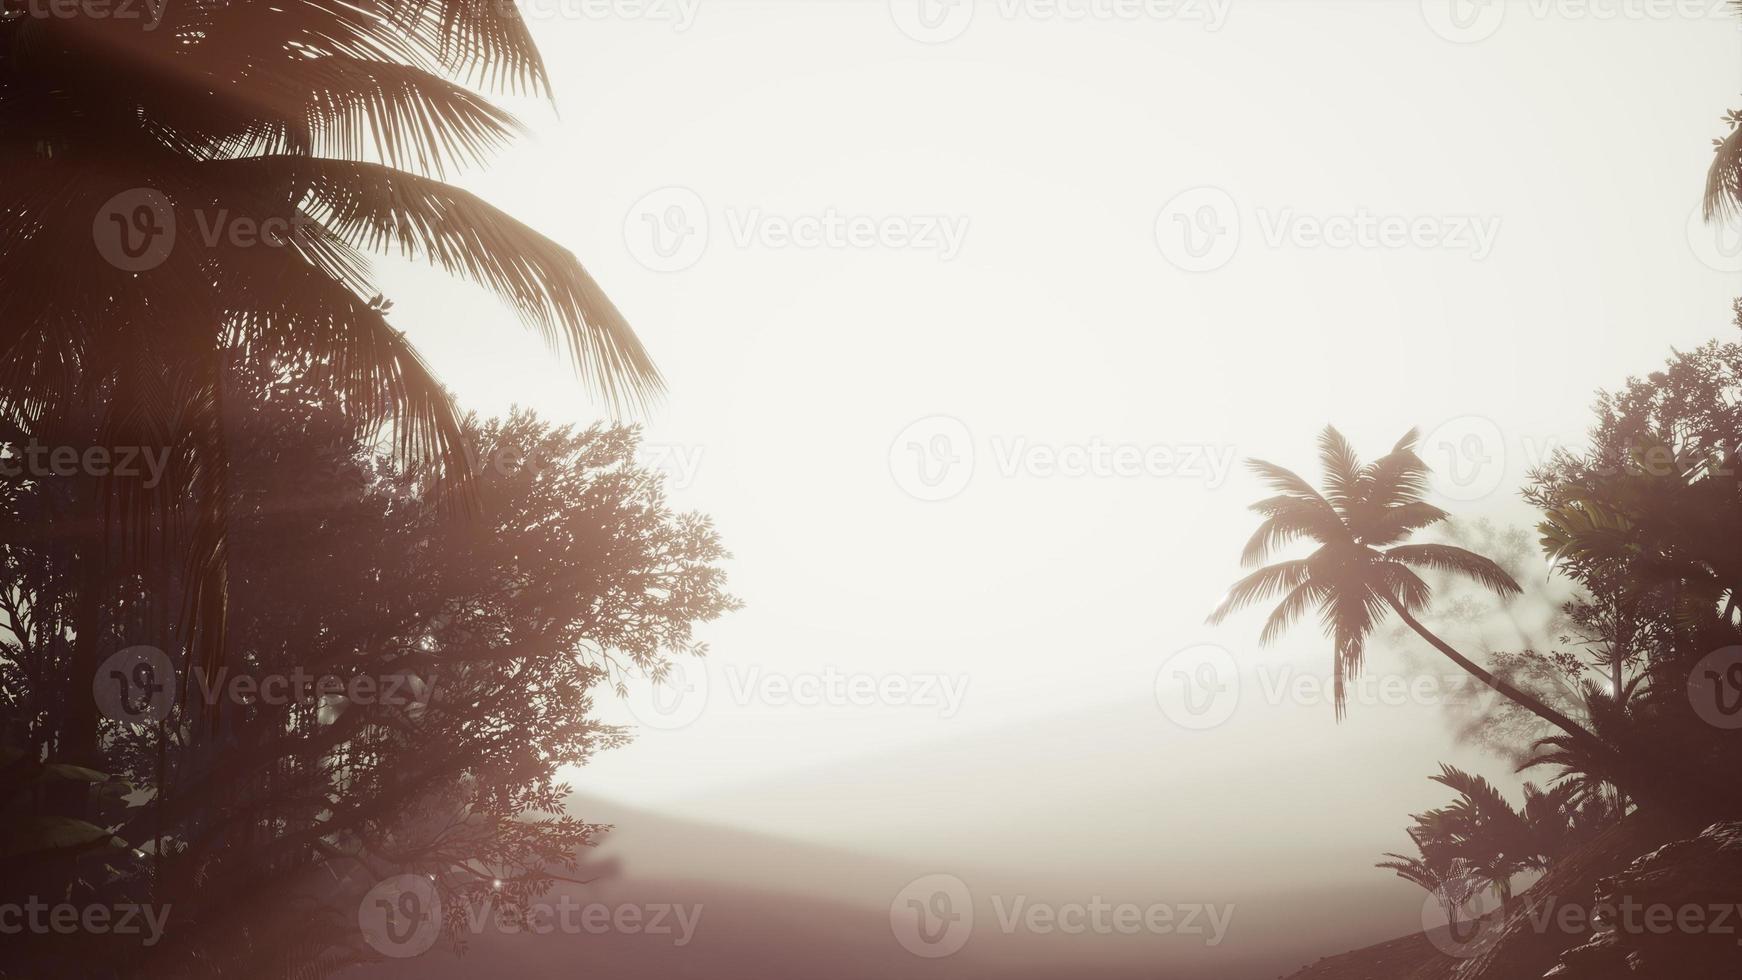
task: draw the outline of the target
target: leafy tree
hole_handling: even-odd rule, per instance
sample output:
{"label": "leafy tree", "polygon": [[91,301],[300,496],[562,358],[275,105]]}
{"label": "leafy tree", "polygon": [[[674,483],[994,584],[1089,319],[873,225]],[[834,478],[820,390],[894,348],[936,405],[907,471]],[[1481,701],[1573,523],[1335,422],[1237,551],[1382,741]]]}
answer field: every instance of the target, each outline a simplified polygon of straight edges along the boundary
{"label": "leafy tree", "polygon": [[[672,658],[703,654],[692,628],[734,607],[717,564],[726,556],[707,519],[671,510],[658,475],[634,464],[635,431],[618,427],[556,428],[525,412],[491,422],[464,421],[486,516],[470,524],[447,521],[432,503],[431,477],[377,446],[354,443],[333,395],[311,384],[240,425],[233,453],[232,648],[217,682],[225,693],[235,678],[303,675],[403,683],[400,697],[306,696],[283,701],[207,694],[197,674],[167,722],[147,728],[108,722],[103,741],[105,765],[138,791],[104,829],[137,851],[115,877],[87,863],[71,887],[83,897],[147,896],[174,909],[167,938],[149,950],[116,950],[129,975],[188,977],[256,976],[267,970],[326,969],[372,957],[356,932],[356,903],[375,881],[406,871],[430,875],[453,906],[489,894],[501,914],[514,915],[556,881],[579,875],[578,855],[603,829],[564,811],[563,771],[625,741],[628,733],[591,717],[597,692],[662,671]],[[69,651],[27,628],[28,644],[0,644],[5,706],[39,744],[47,737],[42,706],[65,698],[51,683],[19,684],[66,673]],[[146,630],[153,607],[143,587],[122,606],[115,646]],[[14,592],[29,621],[38,573]],[[67,975],[97,975],[88,949]]]}
{"label": "leafy tree", "polygon": [[[234,377],[241,361],[291,360],[335,393],[346,420],[360,433],[391,425],[402,463],[428,463],[462,504],[471,496],[457,411],[402,332],[391,326],[364,253],[384,252],[422,259],[494,290],[608,399],[630,404],[659,389],[658,373],[624,319],[567,249],[440,178],[480,161],[516,134],[515,120],[454,78],[502,91],[550,94],[545,68],[516,6],[494,0],[358,0],[354,2],[190,0],[153,7],[151,18],[43,17],[8,5],[0,30],[0,269],[0,439],[70,446],[148,446],[171,452],[167,479],[84,479],[66,501],[54,536],[83,577],[73,618],[77,673],[90,674],[113,599],[103,588],[140,576],[178,587],[155,591],[164,608],[160,646],[178,645],[209,675],[224,651],[233,416],[252,395]],[[67,705],[57,751],[79,763],[94,757],[96,717],[81,701]],[[166,243],[148,269],[101,255],[102,236],[112,228],[134,244]]]}
{"label": "leafy tree", "polygon": [[[1570,610],[1607,674],[1601,686],[1581,680],[1592,726],[1602,740],[1631,756],[1647,757],[1697,795],[1699,809],[1733,812],[1742,802],[1723,774],[1735,770],[1742,747],[1693,715],[1686,693],[1691,673],[1706,653],[1742,641],[1742,571],[1733,542],[1742,539],[1742,343],[1715,341],[1673,356],[1664,368],[1599,396],[1588,446],[1580,452],[1561,451],[1533,474],[1524,496],[1545,510],[1541,529],[1544,553],[1586,593]],[[1554,736],[1538,744],[1533,763],[1554,765],[1588,792],[1618,778],[1613,758]]]}

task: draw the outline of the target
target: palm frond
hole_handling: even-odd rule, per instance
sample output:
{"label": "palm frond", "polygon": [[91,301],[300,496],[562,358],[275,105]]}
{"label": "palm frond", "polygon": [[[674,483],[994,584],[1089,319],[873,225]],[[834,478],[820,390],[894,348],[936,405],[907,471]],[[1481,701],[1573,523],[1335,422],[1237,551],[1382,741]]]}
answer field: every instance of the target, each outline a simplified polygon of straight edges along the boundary
{"label": "palm frond", "polygon": [[1742,113],[1733,113],[1726,121],[1731,125],[1731,130],[1725,138],[1715,141],[1715,157],[1708,170],[1702,208],[1703,218],[1707,221],[1732,221],[1742,210]]}
{"label": "palm frond", "polygon": [[309,377],[337,394],[345,411],[362,432],[387,427],[402,465],[432,464],[441,500],[468,508],[475,502],[474,475],[467,457],[456,405],[402,332],[391,326],[380,309],[352,293],[340,282],[274,249],[254,249],[253,262],[266,262],[279,252],[280,267],[274,276],[246,276],[229,291],[239,308],[234,316],[249,355],[257,358],[292,357],[304,363]]}
{"label": "palm frond", "polygon": [[1427,491],[1429,468],[1414,450],[1413,429],[1411,434],[1405,436],[1393,451],[1365,468],[1362,474],[1363,498],[1373,509],[1379,511],[1406,506],[1420,501]]}
{"label": "palm frond", "polygon": [[1314,582],[1309,579],[1291,590],[1271,613],[1261,631],[1259,641],[1261,646],[1266,646],[1278,639],[1311,605],[1323,603],[1330,595],[1331,587],[1325,584]]}
{"label": "palm frond", "polygon": [[1521,588],[1509,574],[1492,560],[1459,547],[1440,544],[1422,544],[1418,545],[1399,545],[1386,549],[1383,553],[1385,560],[1471,578],[1484,587],[1503,596],[1521,594]]}
{"label": "palm frond", "polygon": [[1279,493],[1308,501],[1320,501],[1329,506],[1328,501],[1308,482],[1292,471],[1264,460],[1248,459],[1247,466],[1264,482]]}
{"label": "palm frond", "polygon": [[1541,546],[1553,569],[1565,563],[1589,564],[1624,560],[1638,550],[1631,544],[1632,522],[1621,512],[1594,498],[1577,498],[1546,511],[1544,520],[1538,525]]}
{"label": "palm frond", "polygon": [[251,73],[225,93],[251,125],[245,130],[232,133],[211,151],[217,157],[285,154],[364,160],[367,152],[388,166],[442,177],[451,167],[480,162],[523,130],[513,116],[470,90],[417,67],[338,54],[315,58],[290,58],[271,72]]}
{"label": "palm frond", "polygon": [[1366,639],[1389,608],[1384,595],[1364,582],[1347,584],[1331,592],[1321,604],[1321,622],[1333,645],[1333,696],[1335,716],[1340,721],[1347,715],[1347,686],[1349,681],[1358,677],[1364,666]]}
{"label": "palm frond", "polygon": [[1402,540],[1414,532],[1448,519],[1449,514],[1437,506],[1418,500],[1386,508],[1367,521],[1362,529],[1362,543],[1375,547],[1384,547]]}
{"label": "palm frond", "polygon": [[1393,563],[1380,563],[1375,568],[1375,573],[1389,595],[1396,599],[1403,608],[1411,612],[1419,612],[1427,607],[1431,598],[1431,588],[1414,572],[1404,565]]}
{"label": "palm frond", "polygon": [[1319,453],[1326,487],[1325,498],[1341,513],[1346,514],[1351,505],[1359,499],[1357,486],[1361,476],[1362,464],[1349,441],[1334,426],[1327,426],[1319,437]]}
{"label": "palm frond", "polygon": [[1346,534],[1342,521],[1332,509],[1321,500],[1307,500],[1296,496],[1284,494],[1258,502],[1251,509],[1267,516],[1243,550],[1241,560],[1242,566],[1251,567],[1264,563],[1275,550],[1303,537],[1323,543],[1340,539]]}
{"label": "palm frond", "polygon": [[1307,579],[1310,569],[1309,559],[1297,559],[1267,566],[1247,575],[1230,588],[1223,600],[1211,614],[1207,621],[1212,624],[1219,623],[1229,615],[1247,606],[1296,587]]}
{"label": "palm frond", "polygon": [[356,247],[423,258],[488,287],[503,297],[555,349],[567,348],[577,373],[616,408],[633,408],[647,403],[663,386],[658,371],[625,319],[571,252],[471,194],[422,176],[371,163],[287,157],[264,157],[207,164],[266,187],[306,188],[310,201],[306,209],[335,234]]}

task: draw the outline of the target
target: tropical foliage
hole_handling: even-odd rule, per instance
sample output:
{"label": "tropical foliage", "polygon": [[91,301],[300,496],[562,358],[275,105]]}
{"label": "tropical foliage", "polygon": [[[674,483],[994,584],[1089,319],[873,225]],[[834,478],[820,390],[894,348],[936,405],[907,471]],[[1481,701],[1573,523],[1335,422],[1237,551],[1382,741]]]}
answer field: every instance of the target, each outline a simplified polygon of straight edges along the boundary
{"label": "tropical foliage", "polygon": [[[598,830],[564,812],[557,771],[624,737],[591,719],[591,696],[698,649],[689,629],[729,608],[715,565],[723,553],[706,521],[670,511],[653,476],[634,465],[630,430],[556,430],[525,416],[482,425],[465,418],[396,323],[369,262],[371,253],[421,261],[492,291],[611,407],[633,408],[658,394],[660,376],[626,321],[568,249],[445,180],[507,144],[520,125],[480,92],[550,95],[547,73],[517,6],[492,0],[193,1],[148,5],[149,16],[40,16],[36,7],[6,4],[0,27],[0,399],[0,454],[16,459],[25,446],[137,447],[164,459],[163,471],[0,481],[0,851],[5,892],[174,905],[178,922],[149,954],[96,941],[13,943],[0,970],[31,975],[322,975],[360,955],[344,892],[391,866],[416,866],[459,895],[488,875],[510,905],[548,886]],[[144,644],[165,650],[179,699],[163,722],[134,727],[99,717],[91,683],[109,652]],[[410,678],[417,697],[396,705],[326,695],[279,704],[204,695],[234,679],[296,671]],[[549,467],[476,470],[479,453],[548,458]]]}
{"label": "tropical foliage", "polygon": [[1464,897],[1455,904],[1460,909],[1477,890],[1492,889],[1503,908],[1512,902],[1515,879],[1524,874],[1549,870],[1557,861],[1612,821],[1615,815],[1602,797],[1581,801],[1575,784],[1565,783],[1545,791],[1527,782],[1522,807],[1514,808],[1499,789],[1484,778],[1444,764],[1432,779],[1458,794],[1450,805],[1414,815],[1409,835],[1418,850],[1418,857],[1390,854],[1378,865],[1447,899],[1461,893]]}
{"label": "tropical foliage", "polygon": [[[87,942],[68,952],[51,937],[9,937],[8,962],[30,975],[209,977],[270,975],[373,958],[355,928],[362,895],[379,880],[409,871],[429,876],[456,909],[488,893],[497,915],[512,915],[558,881],[579,875],[578,858],[603,830],[570,811],[563,771],[627,740],[625,730],[596,720],[593,699],[629,680],[660,673],[673,659],[704,653],[692,630],[734,607],[717,564],[726,556],[709,522],[667,504],[660,475],[635,464],[636,433],[621,427],[555,428],[526,413],[491,422],[461,421],[488,516],[467,524],[445,520],[425,503],[430,478],[373,446],[347,441],[348,422],[334,405],[284,402],[244,423],[235,455],[231,656],[211,689],[197,677],[162,724],[103,723],[104,774],[32,763],[52,746],[56,706],[92,687],[69,672],[70,650],[33,625],[37,597],[68,589],[47,553],[13,548],[6,609],[24,631],[0,650],[0,715],[10,719],[19,779],[96,782],[107,805],[88,822],[69,823],[42,800],[20,801],[13,836],[45,827],[62,835],[8,844],[4,896],[63,894],[80,903],[152,902],[173,909],[163,941],[153,944]],[[121,604],[108,649],[126,646],[152,613],[143,588]],[[345,681],[343,691],[329,692],[269,685],[299,675]],[[24,485],[24,496],[56,487]]]}
{"label": "tropical foliage", "polygon": [[1416,433],[1408,433],[1384,457],[1363,466],[1347,440],[1334,428],[1325,429],[1318,448],[1326,486],[1323,493],[1291,471],[1266,461],[1252,461],[1251,468],[1279,494],[1252,505],[1264,519],[1241,555],[1242,565],[1262,565],[1276,549],[1303,540],[1315,546],[1306,557],[1264,565],[1236,583],[1209,619],[1213,624],[1249,605],[1280,596],[1260,635],[1260,643],[1273,642],[1302,614],[1316,605],[1325,634],[1331,639],[1337,714],[1346,712],[1346,682],[1361,671],[1369,636],[1387,613],[1394,614],[1449,659],[1499,693],[1525,707],[1582,744],[1595,748],[1595,739],[1573,720],[1458,652],[1420,622],[1416,615],[1427,607],[1433,592],[1417,571],[1429,570],[1467,577],[1502,596],[1521,592],[1519,585],[1495,562],[1453,544],[1404,544],[1411,535],[1447,519],[1446,511],[1424,501],[1428,468],[1415,451]]}
{"label": "tropical foliage", "polygon": [[[160,591],[156,645],[184,653],[179,669],[214,675],[225,655],[233,424],[277,390],[237,384],[238,371],[291,368],[330,392],[355,433],[388,433],[401,462],[429,468],[450,504],[474,505],[457,409],[401,331],[393,326],[366,257],[371,251],[420,259],[493,290],[608,400],[630,405],[658,391],[660,379],[643,347],[595,282],[565,248],[440,177],[480,161],[515,135],[516,121],[461,82],[512,92],[549,93],[546,71],[516,5],[490,0],[361,0],[355,3],[191,0],[151,6],[152,17],[42,17],[9,5],[0,29],[0,277],[0,440],[62,446],[144,446],[169,454],[165,479],[85,479],[61,502],[56,543],[86,577],[74,619],[79,673],[90,673],[114,596],[104,590],[138,576],[178,586]],[[96,719],[89,707],[73,704],[58,747],[72,761],[94,761]],[[143,249],[164,243],[149,269],[116,259],[101,247],[112,226]]]}

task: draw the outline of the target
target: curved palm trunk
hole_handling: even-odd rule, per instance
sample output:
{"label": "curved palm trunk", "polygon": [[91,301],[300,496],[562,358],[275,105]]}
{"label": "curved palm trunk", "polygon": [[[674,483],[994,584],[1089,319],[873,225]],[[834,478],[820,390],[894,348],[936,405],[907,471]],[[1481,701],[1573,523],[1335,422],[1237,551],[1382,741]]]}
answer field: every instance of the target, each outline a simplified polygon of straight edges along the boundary
{"label": "curved palm trunk", "polygon": [[1492,689],[1573,737],[1589,749],[1606,757],[1613,757],[1613,750],[1585,728],[1533,696],[1494,674],[1463,655],[1419,622],[1397,600],[1387,598],[1391,607],[1407,625],[1436,649],[1463,669]]}
{"label": "curved palm trunk", "polygon": [[1498,692],[1569,735],[1587,750],[1608,761],[1612,772],[1627,774],[1625,784],[1612,783],[1624,812],[1627,799],[1643,807],[1648,805],[1685,815],[1699,814],[1693,821],[1726,817],[1742,808],[1742,793],[1728,776],[1714,779],[1712,774],[1670,753],[1655,753],[1630,760],[1581,725],[1466,658],[1415,619],[1393,598],[1387,601],[1410,628],[1454,662]]}
{"label": "curved palm trunk", "polygon": [[1629,760],[1584,727],[1525,692],[1468,659],[1420,623],[1394,599],[1387,598],[1393,610],[1414,631],[1452,661],[1496,691],[1568,734],[1588,751],[1609,762],[1611,771],[1628,773],[1626,786],[1615,784],[1618,795],[1624,795],[1642,806],[1649,804],[1682,814],[1701,814],[1695,820],[1725,816],[1742,807],[1742,794],[1727,777],[1716,781],[1710,775],[1676,757],[1660,753],[1644,759]]}

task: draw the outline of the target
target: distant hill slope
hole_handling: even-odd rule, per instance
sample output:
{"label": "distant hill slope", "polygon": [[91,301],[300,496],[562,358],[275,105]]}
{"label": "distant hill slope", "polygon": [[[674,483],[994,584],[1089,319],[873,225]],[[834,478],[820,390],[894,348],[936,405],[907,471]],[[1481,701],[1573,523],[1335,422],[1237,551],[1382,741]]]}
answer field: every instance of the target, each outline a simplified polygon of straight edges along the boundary
{"label": "distant hill slope", "polygon": [[1425,934],[1416,934],[1340,955],[1327,957],[1291,976],[1287,980],[1402,980],[1415,977],[1417,971],[1439,960],[1442,956]]}
{"label": "distant hill slope", "polygon": [[[743,976],[769,980],[883,980],[898,977],[916,980],[1046,980],[1063,976],[1092,980],[1273,980],[1329,943],[1360,944],[1376,936],[1351,926],[1380,916],[1371,895],[1342,886],[1228,896],[1234,914],[1224,942],[1216,946],[1178,935],[1063,934],[1002,927],[996,904],[1088,902],[1153,902],[1159,896],[1210,901],[1215,896],[1174,895],[1162,881],[1143,891],[1009,868],[941,867],[711,825],[582,798],[571,801],[571,811],[588,819],[620,825],[587,859],[620,867],[618,876],[587,886],[562,886],[548,900],[568,897],[578,904],[700,906],[700,917],[691,942],[677,947],[671,937],[629,934],[505,935],[488,930],[476,937],[464,958],[441,945],[415,958],[386,961],[343,973],[344,980],[459,980],[463,978],[568,980],[581,974],[619,980],[681,980]],[[900,889],[919,876],[942,872],[959,876],[971,891],[975,916],[972,935],[960,953],[926,960],[910,953],[894,938],[889,908]]]}

